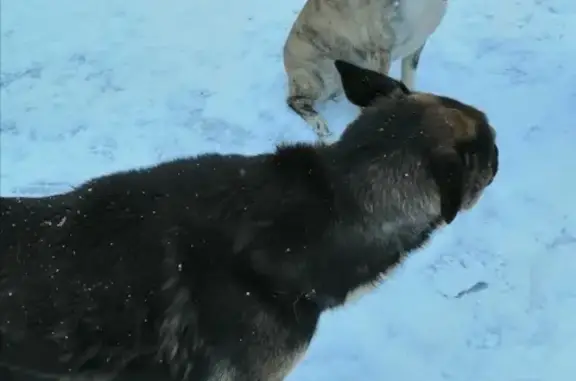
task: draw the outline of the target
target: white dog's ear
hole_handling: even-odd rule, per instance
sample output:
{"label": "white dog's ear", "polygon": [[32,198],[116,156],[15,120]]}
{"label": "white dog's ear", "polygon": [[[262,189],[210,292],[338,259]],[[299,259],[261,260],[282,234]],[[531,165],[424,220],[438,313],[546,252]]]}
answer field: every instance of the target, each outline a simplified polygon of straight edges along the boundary
{"label": "white dog's ear", "polygon": [[373,103],[376,98],[383,97],[389,97],[400,94],[410,94],[410,91],[405,84],[388,76],[369,69],[365,69],[345,61],[339,60],[335,60],[335,66],[340,75],[344,92],[348,100],[355,105],[361,107],[366,107]]}

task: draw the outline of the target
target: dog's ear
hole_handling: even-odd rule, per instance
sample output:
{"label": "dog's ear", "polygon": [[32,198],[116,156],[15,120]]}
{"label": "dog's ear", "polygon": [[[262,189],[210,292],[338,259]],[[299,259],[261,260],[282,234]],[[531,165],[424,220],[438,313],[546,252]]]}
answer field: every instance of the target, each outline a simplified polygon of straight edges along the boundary
{"label": "dog's ear", "polygon": [[438,187],[441,205],[441,215],[446,224],[450,224],[455,218],[462,206],[464,194],[465,168],[461,156],[452,148],[441,147],[436,149],[431,152],[430,161],[430,167],[431,173]]}
{"label": "dog's ear", "polygon": [[361,107],[366,107],[373,103],[374,100],[379,97],[388,97],[396,93],[410,94],[409,90],[403,83],[388,76],[369,69],[365,69],[342,60],[335,60],[335,66],[340,76],[345,95],[350,102],[355,105]]}

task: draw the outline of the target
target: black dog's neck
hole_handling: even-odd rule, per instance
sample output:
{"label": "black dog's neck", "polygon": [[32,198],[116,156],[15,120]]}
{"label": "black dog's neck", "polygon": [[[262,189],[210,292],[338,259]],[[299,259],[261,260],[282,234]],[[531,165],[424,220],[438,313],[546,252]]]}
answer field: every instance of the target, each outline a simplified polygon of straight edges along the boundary
{"label": "black dog's neck", "polygon": [[[291,308],[315,305],[318,311],[337,306],[343,303],[350,292],[363,285],[378,281],[386,272],[400,261],[404,254],[420,245],[435,227],[433,212],[422,211],[422,203],[427,201],[429,184],[420,171],[415,173],[412,180],[406,178],[394,161],[375,149],[368,149],[364,152],[358,150],[363,148],[348,143],[323,146],[292,146],[281,148],[275,157],[276,171],[289,179],[291,186],[302,187],[317,197],[318,206],[327,217],[320,225],[325,226],[309,240],[305,239],[296,243],[281,243],[283,236],[276,243],[280,249],[285,245],[305,246],[285,257],[282,251],[277,249],[267,255],[257,256],[257,266],[248,269],[252,275],[247,277],[259,282],[257,289],[264,290],[267,298],[282,301]],[[295,262],[304,264],[300,271],[283,280],[281,268],[292,268]]]}
{"label": "black dog's neck", "polygon": [[388,153],[374,147],[378,145],[377,140],[364,144],[354,144],[345,137],[336,144],[320,148],[318,152],[325,166],[335,193],[335,199],[341,202],[335,206],[348,224],[365,225],[367,229],[378,228],[391,229],[408,225],[413,225],[424,228],[440,217],[440,197],[436,190],[436,183],[420,168],[421,164],[416,157],[400,158],[392,152]]}

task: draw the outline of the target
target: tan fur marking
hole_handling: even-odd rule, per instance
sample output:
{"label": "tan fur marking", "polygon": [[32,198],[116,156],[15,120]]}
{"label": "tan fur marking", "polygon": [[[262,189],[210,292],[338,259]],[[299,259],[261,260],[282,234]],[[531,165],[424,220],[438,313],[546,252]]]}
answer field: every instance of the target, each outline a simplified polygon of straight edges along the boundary
{"label": "tan fur marking", "polygon": [[467,116],[459,110],[452,108],[443,108],[440,112],[445,118],[448,124],[453,128],[454,136],[455,141],[469,141],[475,139],[477,135],[477,126],[476,122]]}
{"label": "tan fur marking", "polygon": [[[477,134],[477,122],[458,109],[446,107],[441,104],[438,98],[428,94],[414,94],[413,99],[418,99],[418,102],[425,105],[424,118],[425,122],[424,124],[429,132],[436,136],[443,143],[449,143],[450,146],[456,142],[470,141],[476,138]],[[448,129],[441,128],[446,126]]]}
{"label": "tan fur marking", "polygon": [[422,92],[415,92],[413,93],[408,97],[420,103],[426,105],[436,105],[440,104],[440,101],[436,95],[428,93]]}

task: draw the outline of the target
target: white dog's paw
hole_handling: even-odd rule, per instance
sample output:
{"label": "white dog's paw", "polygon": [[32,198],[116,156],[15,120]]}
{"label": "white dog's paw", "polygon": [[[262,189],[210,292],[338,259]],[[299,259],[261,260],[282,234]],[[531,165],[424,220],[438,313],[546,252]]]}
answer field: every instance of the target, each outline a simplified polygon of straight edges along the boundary
{"label": "white dog's paw", "polygon": [[309,119],[309,123],[318,137],[321,141],[325,142],[333,135],[328,126],[327,122],[320,116],[316,116]]}

